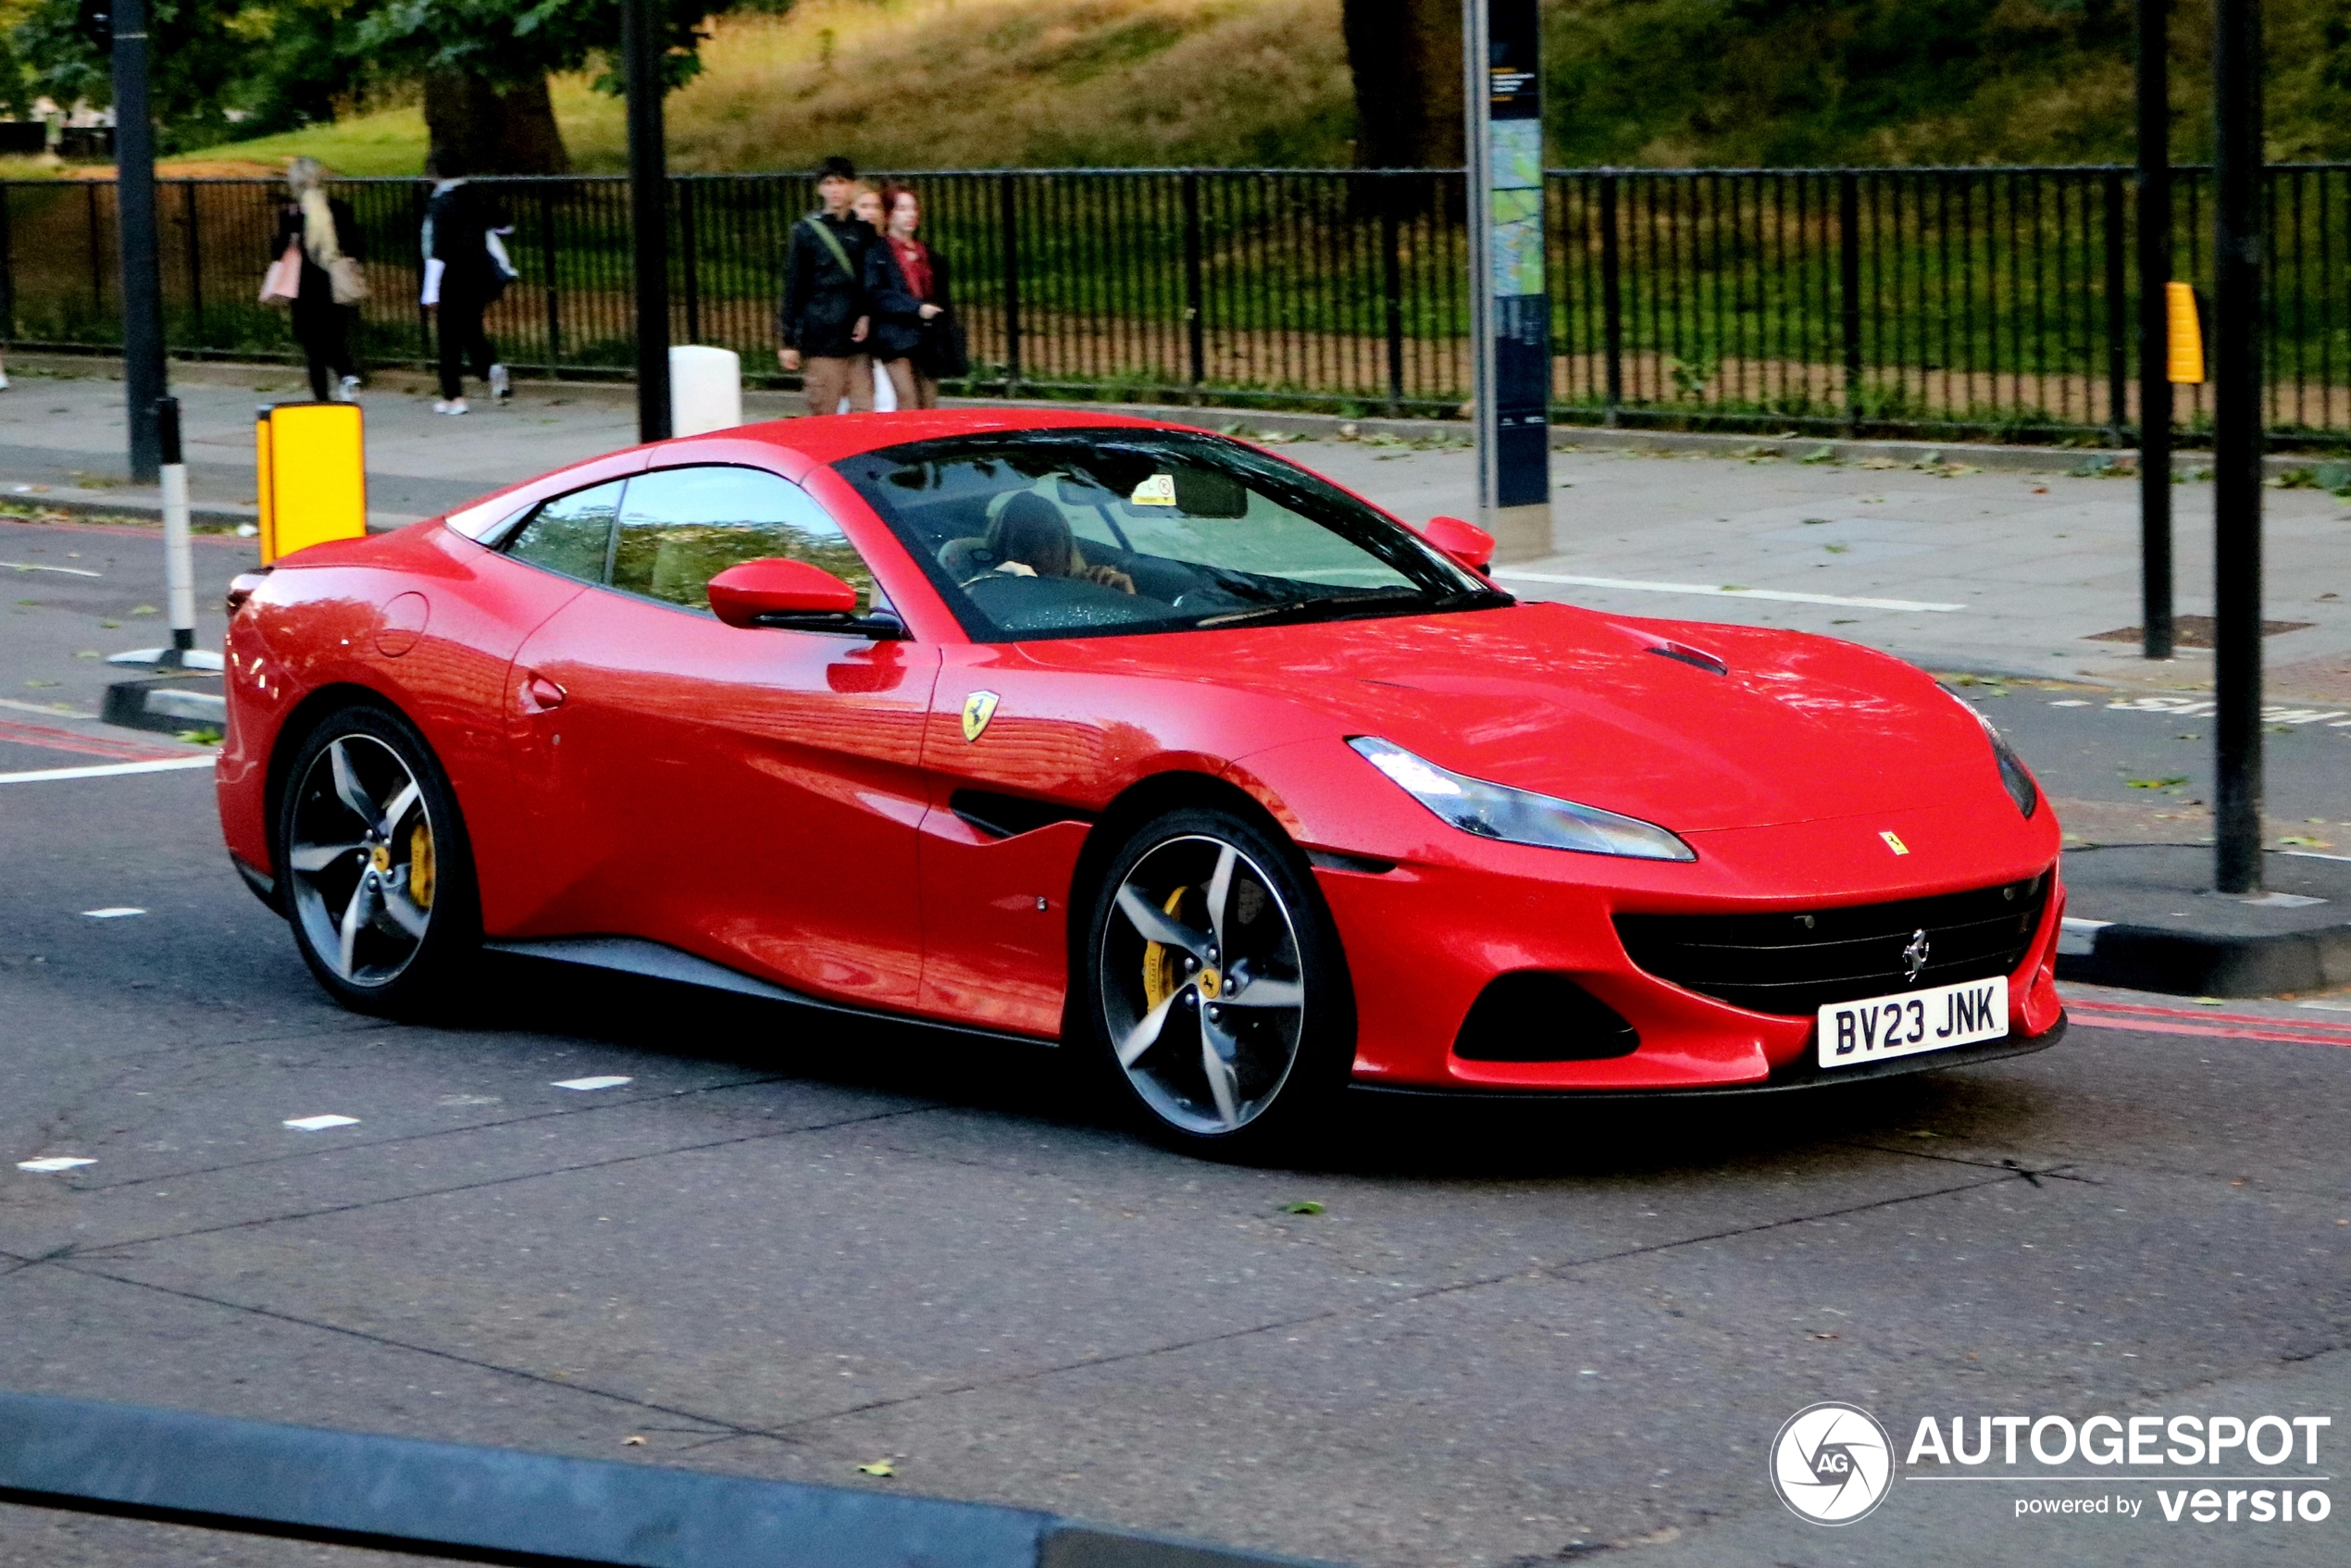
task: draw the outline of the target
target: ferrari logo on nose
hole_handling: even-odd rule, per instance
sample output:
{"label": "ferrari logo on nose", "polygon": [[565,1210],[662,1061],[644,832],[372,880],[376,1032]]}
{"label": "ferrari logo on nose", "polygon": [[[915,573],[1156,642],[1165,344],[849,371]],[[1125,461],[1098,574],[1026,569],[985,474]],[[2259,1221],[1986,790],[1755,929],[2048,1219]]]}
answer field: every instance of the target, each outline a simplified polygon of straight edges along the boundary
{"label": "ferrari logo on nose", "polygon": [[1931,941],[1925,929],[1917,929],[1901,953],[1906,981],[1916,983],[1927,965],[1931,952]]}
{"label": "ferrari logo on nose", "polygon": [[1880,831],[1879,836],[1892,853],[1897,856],[1906,856],[1910,852],[1902,840],[1894,832],[1890,830]]}
{"label": "ferrari logo on nose", "polygon": [[988,727],[1000,702],[999,694],[980,690],[968,695],[962,709],[962,729],[967,741],[976,741]]}

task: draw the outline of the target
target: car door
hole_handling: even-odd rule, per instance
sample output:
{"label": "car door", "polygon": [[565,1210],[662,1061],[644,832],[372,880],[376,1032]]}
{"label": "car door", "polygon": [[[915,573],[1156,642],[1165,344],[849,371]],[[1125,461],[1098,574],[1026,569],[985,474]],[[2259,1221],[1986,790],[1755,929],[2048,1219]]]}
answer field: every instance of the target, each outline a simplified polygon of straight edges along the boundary
{"label": "car door", "polygon": [[[628,480],[611,518],[598,583],[541,626],[518,652],[508,687],[515,768],[529,799],[544,901],[516,935],[628,934],[665,942],[806,992],[863,1004],[904,1008],[916,999],[921,950],[914,842],[927,798],[919,764],[923,726],[939,659],[937,647],[844,633],[727,627],[708,611],[709,578],[739,561],[778,554],[809,560],[857,585],[865,608],[878,591],[864,561],[835,521],[801,488],[765,469],[724,464],[652,469]],[[518,548],[569,549],[583,566],[591,543],[551,527],[543,542],[518,535]]]}

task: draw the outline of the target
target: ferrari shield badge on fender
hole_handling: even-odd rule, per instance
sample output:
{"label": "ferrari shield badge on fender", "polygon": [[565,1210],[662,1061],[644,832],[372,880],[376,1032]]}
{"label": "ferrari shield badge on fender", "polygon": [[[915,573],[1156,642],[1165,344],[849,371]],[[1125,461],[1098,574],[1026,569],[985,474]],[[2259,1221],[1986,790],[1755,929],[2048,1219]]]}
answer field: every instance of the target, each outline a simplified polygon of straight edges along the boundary
{"label": "ferrari shield badge on fender", "polygon": [[[1891,852],[1897,856],[1907,856],[1910,852],[1897,834],[1890,830],[1884,830],[1878,835]],[[971,723],[967,705],[965,725],[967,734],[971,733]]]}
{"label": "ferrari shield badge on fender", "polygon": [[962,729],[967,741],[976,741],[987,728],[1000,702],[999,694],[981,690],[967,696],[962,710]]}

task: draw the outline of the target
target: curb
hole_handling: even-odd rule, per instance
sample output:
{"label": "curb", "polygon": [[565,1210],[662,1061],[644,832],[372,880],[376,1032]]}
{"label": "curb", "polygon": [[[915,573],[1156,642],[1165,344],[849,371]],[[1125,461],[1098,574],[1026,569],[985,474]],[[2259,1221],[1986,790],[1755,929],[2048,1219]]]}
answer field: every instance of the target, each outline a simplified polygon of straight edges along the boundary
{"label": "curb", "polygon": [[1302,1561],[1086,1524],[1040,1511],[858,1487],[808,1484],[243,1420],[187,1412],[0,1391],[0,1501],[488,1562],[610,1564],[644,1568],[1314,1568]]}
{"label": "curb", "polygon": [[[1822,435],[1689,432],[1553,423],[1552,449],[1697,454],[1847,464],[1877,460],[1906,468],[1959,462],[1992,470],[2096,476],[2115,466],[2137,461],[2137,449],[2125,447],[2059,447],[1921,440],[1861,440]],[[989,409],[1090,409],[1220,430],[1260,431],[1322,440],[1387,438],[1415,442],[1467,444],[1472,427],[1459,419],[1362,417],[1193,404],[1093,402],[1047,398],[959,397],[942,399],[945,407]],[[300,378],[300,367],[289,362],[173,360],[172,376],[193,383],[249,385],[255,377]],[[625,380],[578,380],[529,377],[516,381],[517,394],[557,393],[568,399],[633,404],[634,384]],[[753,384],[744,387],[744,409],[765,419],[797,414],[799,394]],[[425,371],[391,367],[369,371],[369,382],[380,390],[425,391],[434,383]],[[26,353],[19,356],[27,370],[113,365],[106,356]],[[2265,477],[2275,478],[2323,460],[2314,455],[2268,454],[2262,458]],[[2214,460],[2208,451],[2173,452],[2174,476],[2191,479]]]}
{"label": "curb", "polygon": [[[0,492],[0,501],[75,516],[117,516],[160,521],[163,511],[160,500],[137,496],[118,497],[46,492],[24,495]],[[192,524],[224,529],[258,524],[258,507],[222,504],[192,503],[189,510]],[[38,519],[10,518],[19,521],[33,521]]]}
{"label": "curb", "polygon": [[2351,983],[2351,924],[2306,931],[2233,937],[2126,924],[2067,921],[2071,927],[2091,927],[2089,952],[2059,952],[2058,979],[2172,995],[2249,998],[2320,989]]}

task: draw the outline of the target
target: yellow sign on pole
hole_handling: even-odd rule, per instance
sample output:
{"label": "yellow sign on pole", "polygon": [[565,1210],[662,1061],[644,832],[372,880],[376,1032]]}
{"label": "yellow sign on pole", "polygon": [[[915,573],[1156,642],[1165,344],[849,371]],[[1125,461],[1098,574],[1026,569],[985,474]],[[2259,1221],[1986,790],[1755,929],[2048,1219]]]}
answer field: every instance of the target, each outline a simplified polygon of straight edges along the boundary
{"label": "yellow sign on pole", "polygon": [[2167,381],[2177,384],[2203,384],[2206,380],[2205,356],[2198,309],[2192,286],[2183,281],[2174,280],[2166,282],[2167,332]]}
{"label": "yellow sign on pole", "polygon": [[256,423],[257,492],[262,562],[266,564],[307,546],[331,540],[363,537],[367,519],[364,420],[359,405],[346,403],[295,403],[265,407]]}

